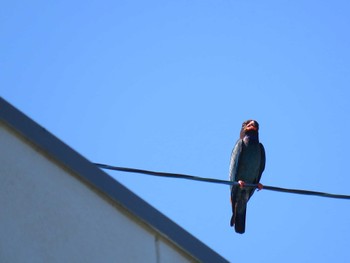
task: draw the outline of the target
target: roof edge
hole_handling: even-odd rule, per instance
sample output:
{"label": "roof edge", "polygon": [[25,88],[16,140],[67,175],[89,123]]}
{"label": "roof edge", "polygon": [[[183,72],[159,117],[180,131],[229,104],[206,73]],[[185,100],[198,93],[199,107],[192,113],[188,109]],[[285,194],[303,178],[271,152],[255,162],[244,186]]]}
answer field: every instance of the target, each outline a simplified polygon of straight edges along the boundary
{"label": "roof edge", "polygon": [[227,260],[163,214],[117,181],[63,142],[9,103],[0,96],[0,121],[11,128],[46,154],[73,172],[81,179],[107,196],[113,201],[122,206],[129,212],[154,229],[158,231],[167,238],[188,253],[201,262],[228,262]]}

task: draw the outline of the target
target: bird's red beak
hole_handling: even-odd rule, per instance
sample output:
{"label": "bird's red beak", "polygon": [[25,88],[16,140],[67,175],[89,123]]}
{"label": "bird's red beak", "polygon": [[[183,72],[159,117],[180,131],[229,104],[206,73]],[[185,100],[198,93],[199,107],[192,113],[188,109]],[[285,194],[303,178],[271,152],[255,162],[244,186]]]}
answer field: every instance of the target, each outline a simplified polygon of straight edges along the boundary
{"label": "bird's red beak", "polygon": [[248,127],[244,130],[248,131],[252,131],[251,130],[257,131],[257,127],[253,126],[249,126],[251,127]]}
{"label": "bird's red beak", "polygon": [[256,122],[252,121],[248,124],[247,125],[245,129],[245,131],[253,131],[251,130],[255,131],[258,131],[258,126]]}

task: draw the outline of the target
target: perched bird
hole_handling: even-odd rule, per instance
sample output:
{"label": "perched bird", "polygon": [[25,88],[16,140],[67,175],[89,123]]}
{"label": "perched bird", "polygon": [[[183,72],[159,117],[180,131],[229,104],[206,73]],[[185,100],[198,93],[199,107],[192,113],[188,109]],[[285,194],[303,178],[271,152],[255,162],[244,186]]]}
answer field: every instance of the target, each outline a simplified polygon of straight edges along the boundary
{"label": "perched bird", "polygon": [[258,184],[258,189],[262,189],[263,186],[259,183],[260,179],[265,167],[265,151],[263,146],[259,141],[259,133],[258,135],[259,126],[258,122],[254,120],[247,120],[242,125],[239,139],[236,143],[231,155],[230,166],[229,170],[230,180],[233,181],[238,182],[238,185],[231,186],[231,191],[232,217],[230,223],[230,225],[235,227],[235,232],[243,234],[245,231],[245,227],[247,203],[251,196],[252,196],[256,188],[250,187],[245,187],[245,183],[254,184]]}

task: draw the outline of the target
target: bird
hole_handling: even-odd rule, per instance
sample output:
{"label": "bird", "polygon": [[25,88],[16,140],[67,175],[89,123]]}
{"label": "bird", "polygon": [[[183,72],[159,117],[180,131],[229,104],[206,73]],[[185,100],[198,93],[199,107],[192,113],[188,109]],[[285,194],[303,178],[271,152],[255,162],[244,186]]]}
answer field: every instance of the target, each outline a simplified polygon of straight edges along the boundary
{"label": "bird", "polygon": [[235,228],[236,233],[244,234],[245,231],[247,203],[253,194],[256,188],[254,187],[246,187],[245,184],[256,184],[258,189],[260,190],[264,187],[260,182],[261,177],[265,167],[266,158],[263,144],[259,142],[259,125],[257,121],[251,119],[243,122],[240,133],[240,137],[233,148],[230,161],[229,174],[230,181],[239,183],[231,185],[231,194],[232,216],[230,222],[230,226]]}

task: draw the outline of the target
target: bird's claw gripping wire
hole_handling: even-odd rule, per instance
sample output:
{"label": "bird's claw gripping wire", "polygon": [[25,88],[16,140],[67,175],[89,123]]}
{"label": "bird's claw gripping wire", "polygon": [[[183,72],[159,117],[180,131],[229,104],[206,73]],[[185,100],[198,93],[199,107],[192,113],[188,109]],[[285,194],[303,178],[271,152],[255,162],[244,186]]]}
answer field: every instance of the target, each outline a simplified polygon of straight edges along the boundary
{"label": "bird's claw gripping wire", "polygon": [[242,190],[245,186],[245,182],[241,180],[239,180],[238,183],[239,186]]}
{"label": "bird's claw gripping wire", "polygon": [[[250,187],[252,185],[248,184],[248,186],[244,181],[240,180],[237,182],[240,188],[242,189],[246,187]],[[265,187],[260,183],[259,182],[256,186],[257,190],[259,191],[263,189]]]}

